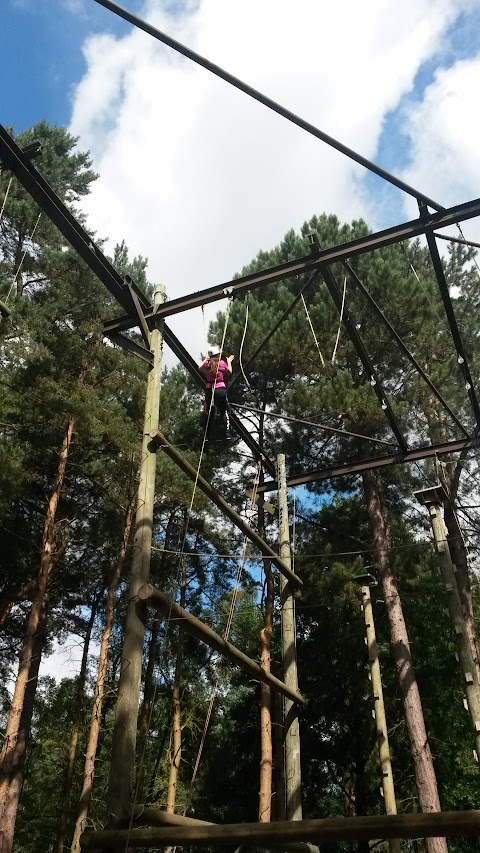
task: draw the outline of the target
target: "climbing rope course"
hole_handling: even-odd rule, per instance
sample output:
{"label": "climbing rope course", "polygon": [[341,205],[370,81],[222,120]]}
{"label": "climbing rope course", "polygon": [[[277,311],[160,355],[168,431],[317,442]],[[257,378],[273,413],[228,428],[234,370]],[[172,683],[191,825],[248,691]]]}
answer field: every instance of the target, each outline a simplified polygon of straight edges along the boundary
{"label": "climbing rope course", "polygon": [[[41,209],[21,252],[5,302],[7,308],[15,285],[19,292],[27,275],[22,271],[29,251],[35,253],[35,236],[44,211],[87,266],[101,281],[123,314],[104,324],[103,335],[149,365],[134,542],[108,789],[108,817],[128,824],[115,849],[127,851],[142,846],[142,838],[133,824],[146,807],[141,794],[149,738],[162,683],[171,680],[172,656],[168,657],[171,626],[178,627],[178,655],[175,660],[175,684],[181,670],[183,632],[190,632],[212,650],[215,665],[211,686],[199,678],[202,710],[205,707],[205,719],[193,739],[192,773],[185,787],[184,823],[178,826],[188,829],[183,839],[169,826],[162,837],[164,815],[151,823],[148,842],[175,851],[177,843],[217,842],[224,829],[223,844],[244,843],[246,847],[264,843],[268,849],[287,849],[285,839],[317,852],[311,840],[356,840],[356,829],[363,817],[332,819],[337,827],[333,835],[321,835],[320,821],[303,821],[301,800],[299,710],[307,704],[297,684],[295,597],[316,569],[305,571],[303,580],[295,571],[309,568],[308,561],[325,560],[328,569],[336,558],[345,572],[345,584],[361,584],[385,815],[375,815],[375,826],[362,830],[365,844],[388,840],[391,853],[398,853],[400,837],[439,837],[440,833],[455,835],[457,825],[439,823],[446,817],[430,808],[398,816],[384,713],[381,679],[376,667],[373,616],[366,614],[372,605],[364,584],[371,585],[371,574],[350,577],[349,570],[371,559],[384,584],[382,595],[387,602],[387,618],[396,620],[392,637],[402,620],[392,610],[400,605],[393,580],[386,582],[387,564],[395,553],[416,554],[416,549],[428,549],[438,557],[442,581],[448,593],[447,608],[464,680],[474,740],[480,755],[480,680],[475,678],[479,660],[470,658],[463,626],[467,614],[458,609],[455,598],[456,573],[448,552],[449,543],[463,544],[468,569],[473,570],[469,549],[471,535],[464,536],[459,520],[466,518],[474,530],[476,504],[463,506],[463,496],[469,492],[463,481],[459,496],[445,465],[462,463],[467,476],[476,481],[473,501],[478,495],[478,481],[464,463],[480,446],[480,407],[469,361],[469,344],[465,348],[462,337],[465,325],[457,322],[455,300],[452,298],[435,237],[475,247],[466,241],[460,223],[480,215],[479,199],[447,209],[218,66],[108,0],[97,0],[98,3],[417,201],[420,212],[419,218],[372,234],[363,234],[325,250],[315,235],[310,235],[307,257],[291,257],[267,269],[258,269],[231,281],[167,301],[156,289],[153,304],[128,276],[122,276],[38,172],[10,134],[0,125],[0,166],[12,172],[0,209],[2,223],[14,176]],[[258,827],[265,827],[262,809],[258,824],[236,831],[223,825],[185,819],[193,801],[222,679],[224,658],[236,664],[251,679],[266,685],[282,699],[280,757],[273,759],[284,782],[288,833],[277,819],[267,828],[271,834],[263,836]],[[400,244],[415,282],[404,290],[424,292],[432,314],[449,331],[450,356],[455,355],[466,395],[459,405],[460,415],[436,388],[405,342],[415,334],[403,333],[403,339],[357,276],[355,258]],[[357,485],[361,476],[372,528],[374,515],[384,517],[379,491],[373,481],[389,465],[412,464],[426,488],[415,493],[419,506],[406,507],[414,519],[416,541],[390,542],[389,533],[378,524],[374,537],[375,548],[365,548],[364,531],[334,532],[331,538],[310,536],[312,517],[296,489],[320,482],[328,495],[336,478]],[[259,391],[250,367],[301,301],[302,307],[291,326],[301,328],[302,340],[298,349],[315,369],[298,369],[299,357],[284,378],[274,375],[271,385],[284,381],[285,399],[268,391],[256,406],[229,403],[223,364],[233,302],[236,297],[244,308],[244,325],[235,325],[239,369],[229,384],[229,393],[238,379],[251,393],[250,400]],[[280,597],[281,679],[276,676],[262,657],[262,666],[230,643],[243,589],[252,573],[259,588],[274,580],[273,568],[279,571]],[[199,388],[205,391],[205,422],[195,438],[195,465],[177,449],[189,443],[172,444],[159,428],[161,356],[158,355],[165,342]],[[204,306],[228,298],[218,354],[198,365],[171,330],[167,319],[184,311],[192,311],[199,322],[198,307],[202,314],[203,338],[208,352],[208,332]],[[228,485],[236,488],[241,461],[245,458],[242,475],[252,488],[239,511],[233,498],[230,505],[216,486],[204,477],[208,448],[213,448],[210,431],[219,411],[224,415],[225,436],[230,435],[229,417],[239,438],[224,467],[231,476]],[[163,541],[155,538],[159,519],[155,516],[157,450],[173,461],[192,482],[191,490],[181,497],[182,520],[172,511],[172,529],[177,536],[166,532]],[[142,749],[136,740],[147,614],[154,610],[164,616],[162,639],[153,653],[153,694]],[[255,349],[249,345],[262,331],[260,300],[254,308],[250,294],[290,279],[292,293],[296,293]],[[406,411],[406,404],[414,408],[404,389],[412,377],[424,381],[435,400],[432,410],[442,423],[442,440],[434,444],[424,411]],[[201,503],[197,500],[199,490],[243,536],[232,541],[214,536],[202,539],[204,529],[199,523]],[[172,558],[164,562],[172,567],[167,592],[150,584],[151,552]],[[264,496],[277,493],[276,551],[267,540],[265,525],[260,523],[260,511],[267,507]],[[350,309],[360,294],[384,333],[376,339],[366,323],[354,323]],[[308,291],[319,278],[339,318],[329,367],[329,350],[337,322],[328,324],[319,296]],[[110,830],[84,835],[84,849],[112,849]],[[447,547],[440,506],[452,511],[460,535],[448,537]],[[186,610],[185,592],[193,578],[195,610],[205,611],[207,623]],[[427,247],[414,263],[414,251],[407,252],[408,241],[425,237]],[[402,358],[386,357],[377,341],[402,348]],[[291,385],[306,410],[296,407],[297,416],[288,414]],[[356,392],[361,386],[356,398],[350,388],[337,406],[337,391],[346,376]],[[459,813],[470,829],[480,827],[480,813]],[[220,567],[224,571],[223,585],[201,588],[203,578],[215,579]],[[328,608],[328,602],[301,601],[298,609]],[[462,239],[450,238],[435,231],[457,227]],[[364,412],[356,420],[348,408],[360,409],[359,399],[366,400]],[[220,621],[217,617],[226,617],[221,635],[207,624]],[[328,550],[351,542],[361,547],[343,551]],[[436,280],[440,297],[435,301],[428,285]],[[282,447],[294,447],[287,466]],[[357,424],[363,433],[343,429],[342,425]],[[316,470],[305,469],[307,458],[320,466]],[[424,540],[428,519],[434,539]],[[263,601],[263,591],[251,596],[256,605]],[[342,269],[344,287],[337,283],[336,270]],[[209,516],[213,530],[218,521],[215,511]],[[173,777],[179,747],[171,758]],[[402,691],[407,680],[404,672],[398,682]],[[430,474],[432,458],[436,462],[435,475]],[[342,330],[349,348],[341,347]],[[231,373],[231,358],[227,356],[227,372]],[[308,553],[309,546],[324,553]],[[412,742],[412,756],[420,754]],[[377,673],[381,683],[375,687],[374,678]],[[458,258],[465,257],[463,250],[456,250]],[[282,250],[275,257],[288,257]],[[420,444],[428,433],[428,444]],[[217,340],[222,327],[218,320]],[[480,274],[474,255],[471,259]]]}

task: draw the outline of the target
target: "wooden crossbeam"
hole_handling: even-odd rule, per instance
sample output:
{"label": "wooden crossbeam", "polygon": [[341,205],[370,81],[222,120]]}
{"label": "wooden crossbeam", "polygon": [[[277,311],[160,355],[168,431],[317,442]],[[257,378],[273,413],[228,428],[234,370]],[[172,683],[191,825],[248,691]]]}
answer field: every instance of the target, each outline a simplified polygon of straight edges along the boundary
{"label": "wooden crossbeam", "polygon": [[109,830],[84,833],[81,844],[82,850],[112,850],[129,845],[146,849],[161,846],[204,844],[211,846],[221,846],[236,844],[247,845],[258,844],[267,848],[271,844],[282,845],[289,842],[304,841],[312,842],[370,840],[397,838],[454,837],[480,837],[480,810],[467,811],[366,816],[347,818],[328,818],[313,820],[213,825],[139,828],[130,830]]}
{"label": "wooden crossbeam", "polygon": [[239,667],[256,680],[266,683],[275,690],[300,705],[306,705],[305,699],[299,694],[287,686],[281,681],[218,634],[206,624],[183,608],[158,589],[149,584],[145,584],[139,589],[138,596],[139,600],[151,605],[168,617],[182,620],[182,627]]}

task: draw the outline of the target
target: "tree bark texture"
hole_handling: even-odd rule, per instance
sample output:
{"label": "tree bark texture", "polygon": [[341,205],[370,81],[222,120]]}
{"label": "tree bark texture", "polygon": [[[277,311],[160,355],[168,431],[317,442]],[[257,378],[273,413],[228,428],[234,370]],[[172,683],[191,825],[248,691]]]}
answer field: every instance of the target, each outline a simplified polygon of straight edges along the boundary
{"label": "tree bark texture", "polygon": [[30,664],[27,683],[16,737],[13,749],[12,764],[13,770],[3,806],[0,827],[0,853],[11,853],[13,846],[13,838],[18,807],[22,786],[27,747],[29,738],[39,671],[43,650],[46,640],[46,628],[48,601],[45,597],[36,632],[32,643]]}
{"label": "tree bark texture", "polygon": [[102,711],[108,664],[108,649],[114,622],[115,600],[115,595],[124,564],[132,526],[134,509],[132,502],[127,509],[121,545],[110,579],[106,601],[105,623],[101,641],[97,675],[94,694],[89,733],[84,766],[82,790],[80,796],[71,848],[71,853],[80,853],[80,839],[86,824],[92,793],[99,736],[102,720]]}
{"label": "tree bark texture", "polygon": [[74,425],[74,419],[72,415],[68,421],[63,440],[59,452],[59,457],[54,484],[49,500],[44,523],[40,563],[36,587],[27,621],[17,677],[0,759],[0,824],[4,833],[0,842],[0,853],[9,853],[12,848],[16,813],[18,806],[27,739],[25,733],[30,727],[30,721],[26,721],[25,701],[28,687],[29,699],[32,690],[30,718],[32,712],[37,682],[37,678],[30,675],[33,671],[32,662],[41,656],[42,644],[39,655],[35,656],[40,621],[46,619],[46,604],[48,584],[55,561],[55,528],[56,514],[62,489]]}
{"label": "tree bark texture", "polygon": [[[184,644],[184,630],[181,623],[179,623],[174,683],[172,693],[172,744],[166,807],[166,812],[171,814],[175,812],[176,795],[181,758],[182,742],[181,697],[181,686]],[[180,600],[181,607],[185,607],[186,595],[186,565],[184,557],[182,563],[182,574]]]}
{"label": "tree bark texture", "polygon": [[447,539],[453,563],[455,567],[455,577],[462,607],[467,637],[469,642],[473,659],[476,665],[477,673],[477,679],[480,683],[480,660],[478,639],[476,634],[476,630],[469,573],[468,561],[463,539],[455,510],[454,497],[444,503],[444,518],[447,529]]}
{"label": "tree bark texture", "polygon": [[[273,752],[272,733],[272,692],[269,685],[261,683],[260,688],[260,767],[259,790],[259,822],[269,822],[271,818],[272,788]],[[263,669],[269,672],[271,671],[271,638],[273,630],[274,592],[274,581],[270,561],[264,561],[266,584],[264,616],[264,623],[260,633],[260,664]],[[258,533],[265,540],[264,505],[264,494],[258,494]],[[263,439],[263,416],[260,417],[260,434]],[[263,479],[263,470],[260,475],[260,483]]]}
{"label": "tree bark texture", "polygon": [[90,614],[85,633],[80,670],[77,680],[71,735],[66,764],[63,788],[60,799],[60,808],[57,827],[57,836],[51,853],[62,853],[64,847],[69,811],[72,785],[78,741],[80,725],[84,707],[85,688],[88,666],[88,658],[91,636],[102,592],[97,594],[91,606]]}
{"label": "tree bark texture", "polygon": [[[380,575],[385,603],[390,627],[392,647],[396,666],[399,686],[410,743],[420,807],[423,812],[440,812],[441,810],[433,762],[425,726],[422,707],[400,598],[390,559],[390,534],[384,508],[381,501],[377,477],[373,472],[369,471],[363,474],[363,486],[373,538],[374,560]],[[446,838],[428,838],[426,842],[428,853],[446,853],[447,847]]]}

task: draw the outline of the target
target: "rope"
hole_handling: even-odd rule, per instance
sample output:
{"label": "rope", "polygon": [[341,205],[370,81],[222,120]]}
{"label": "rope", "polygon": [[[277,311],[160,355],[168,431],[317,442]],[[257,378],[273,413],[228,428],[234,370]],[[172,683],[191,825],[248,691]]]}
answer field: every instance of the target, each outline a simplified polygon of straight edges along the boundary
{"label": "rope", "polygon": [[253,389],[244,371],[242,360],[244,342],[245,340],[248,324],[249,307],[248,306],[248,297],[245,306],[246,304],[245,324],[240,347],[239,354],[239,364],[241,372],[243,376],[248,387],[253,391]]}
{"label": "rope", "polygon": [[7,187],[2,205],[0,212],[0,222],[1,222],[8,197],[11,186],[13,179],[13,175],[9,180]]}
{"label": "rope", "polygon": [[335,343],[331,361],[331,364],[334,365],[337,351],[343,318],[344,309],[346,293],[347,282],[347,278],[345,275],[344,280],[344,285],[342,299],[341,309],[338,329]]}
{"label": "rope", "polygon": [[[21,259],[15,274],[13,278],[12,283],[9,289],[5,302],[7,304],[9,300],[14,286],[17,281],[22,266],[28,250],[26,247],[22,255]],[[42,214],[41,211],[38,216],[34,227],[29,238],[29,242],[33,241],[34,236]]]}
{"label": "rope", "polygon": [[321,363],[323,368],[325,367],[325,362],[321,351],[319,345],[315,332],[310,316],[305,299],[302,292],[301,298],[306,314],[307,319],[317,348]]}
{"label": "rope", "polygon": [[[211,694],[205,722],[190,785],[192,789],[196,779],[210,722],[216,696],[220,681],[220,671],[223,661],[221,657],[217,667],[217,676]],[[242,554],[241,561],[238,568],[227,620],[223,636],[223,640],[228,640],[230,633],[239,593],[241,578],[243,571],[246,558],[246,550],[248,543],[247,537],[245,536],[243,542]],[[255,501],[260,478],[261,467],[262,463],[259,461],[257,467],[257,471],[251,495],[251,502],[255,507]],[[188,807],[185,806],[184,815]]]}
{"label": "rope", "polygon": [[207,331],[205,314],[204,309],[204,305],[201,306],[203,325],[204,338],[205,346],[205,352],[208,352],[209,345],[208,340],[208,336]]}

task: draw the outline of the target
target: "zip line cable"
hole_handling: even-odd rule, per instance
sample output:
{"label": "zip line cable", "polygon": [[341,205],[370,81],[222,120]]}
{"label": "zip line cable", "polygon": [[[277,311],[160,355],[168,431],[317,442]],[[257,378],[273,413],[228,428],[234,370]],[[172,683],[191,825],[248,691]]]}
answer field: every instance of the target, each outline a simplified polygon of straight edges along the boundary
{"label": "zip line cable", "polygon": [[328,426],[307,420],[295,418],[295,417],[259,409],[249,406],[244,406],[240,404],[231,403],[232,408],[244,411],[250,411],[270,417],[317,428],[329,432],[349,437],[357,438],[372,442],[395,447],[399,447],[396,443],[391,441],[374,438],[360,434],[355,433],[338,428]]}

